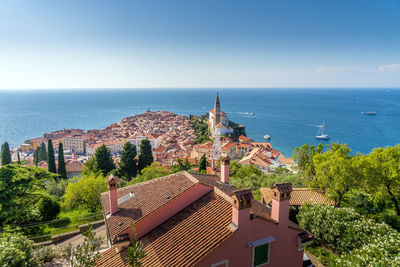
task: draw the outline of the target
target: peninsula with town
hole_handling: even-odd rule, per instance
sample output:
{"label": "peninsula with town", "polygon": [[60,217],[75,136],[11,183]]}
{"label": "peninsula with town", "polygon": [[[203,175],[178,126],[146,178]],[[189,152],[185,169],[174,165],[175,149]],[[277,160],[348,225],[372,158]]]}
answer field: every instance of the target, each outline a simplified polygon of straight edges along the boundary
{"label": "peninsula with town", "polygon": [[[46,133],[41,137],[27,140],[17,148],[12,150],[12,158],[17,159],[17,151],[21,160],[25,160],[31,165],[35,164],[34,153],[42,144],[46,146],[51,138],[56,157],[59,146],[62,142],[66,164],[67,177],[71,178],[80,174],[86,161],[95,155],[96,149],[103,145],[108,148],[116,164],[118,164],[125,142],[129,142],[135,146],[138,154],[140,153],[140,145],[143,140],[149,140],[151,146],[154,162],[169,169],[179,160],[187,160],[192,164],[197,164],[204,155],[207,160],[207,173],[216,175],[220,170],[216,163],[222,155],[227,155],[231,160],[236,160],[243,165],[255,165],[265,173],[272,173],[274,169],[282,167],[290,169],[294,166],[293,158],[287,158],[269,143],[259,143],[246,136],[245,127],[229,120],[227,114],[221,110],[220,100],[217,93],[213,108],[204,116],[189,116],[180,115],[167,111],[152,111],[148,109],[145,113],[124,118],[119,123],[114,123],[103,129],[90,129],[86,131],[81,129],[67,129]],[[47,161],[36,162],[39,167],[47,168]],[[194,123],[200,123],[203,131],[195,130]],[[205,137],[199,141],[199,135]]]}

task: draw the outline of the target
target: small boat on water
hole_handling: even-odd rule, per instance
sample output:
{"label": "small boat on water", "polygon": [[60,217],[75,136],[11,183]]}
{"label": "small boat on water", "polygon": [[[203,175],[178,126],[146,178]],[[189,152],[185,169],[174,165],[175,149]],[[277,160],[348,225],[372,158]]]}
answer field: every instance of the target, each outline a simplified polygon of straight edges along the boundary
{"label": "small boat on water", "polygon": [[264,135],[264,139],[266,140],[270,140],[270,135]]}
{"label": "small boat on water", "polygon": [[376,112],[372,111],[365,111],[360,113],[363,115],[376,115]]}
{"label": "small boat on water", "polygon": [[325,120],[321,126],[319,126],[319,130],[318,130],[316,135],[316,139],[323,140],[328,140],[330,139],[328,135],[324,133],[325,122]]}

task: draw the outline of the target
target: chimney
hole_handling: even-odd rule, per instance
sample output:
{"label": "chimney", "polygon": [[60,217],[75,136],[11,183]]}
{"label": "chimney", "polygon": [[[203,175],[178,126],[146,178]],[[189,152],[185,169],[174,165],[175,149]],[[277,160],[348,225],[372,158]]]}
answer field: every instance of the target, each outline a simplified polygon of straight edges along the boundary
{"label": "chimney", "polygon": [[229,156],[224,155],[220,158],[221,164],[221,178],[220,176],[221,182],[229,184],[229,167],[230,161]]}
{"label": "chimney", "polygon": [[289,205],[290,195],[292,191],[292,188],[290,183],[277,183],[271,188],[272,190],[272,206],[271,217],[280,224],[287,226],[289,222],[289,211],[290,203]]}
{"label": "chimney", "polygon": [[107,177],[109,178],[105,179],[109,189],[109,199],[110,213],[111,215],[115,213],[118,209],[118,201],[117,186],[119,179],[118,177],[112,174]]}
{"label": "chimney", "polygon": [[251,190],[252,189],[244,189],[242,190],[237,190],[233,192],[232,196],[231,196],[233,201],[232,204],[232,221],[238,228],[243,227],[247,227],[250,221],[250,212],[252,204],[253,196]]}

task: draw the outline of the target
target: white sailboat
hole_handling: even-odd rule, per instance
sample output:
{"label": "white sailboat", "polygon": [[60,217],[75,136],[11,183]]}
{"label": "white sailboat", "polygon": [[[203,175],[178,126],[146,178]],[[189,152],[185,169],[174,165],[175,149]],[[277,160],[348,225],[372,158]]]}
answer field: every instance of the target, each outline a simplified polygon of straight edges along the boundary
{"label": "white sailboat", "polygon": [[323,140],[328,140],[330,139],[328,135],[324,133],[325,122],[325,120],[321,126],[319,126],[319,130],[318,130],[316,135],[316,139]]}

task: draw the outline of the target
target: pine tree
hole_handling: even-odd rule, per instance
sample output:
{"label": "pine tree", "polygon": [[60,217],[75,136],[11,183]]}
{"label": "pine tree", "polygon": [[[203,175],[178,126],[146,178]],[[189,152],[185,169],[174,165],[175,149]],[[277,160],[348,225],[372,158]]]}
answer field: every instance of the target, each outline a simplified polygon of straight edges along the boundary
{"label": "pine tree", "polygon": [[95,155],[97,165],[97,169],[101,171],[102,171],[105,176],[111,171],[115,169],[115,165],[110,153],[109,149],[103,144],[96,150]]}
{"label": "pine tree", "polygon": [[204,173],[208,170],[206,170],[207,164],[207,162],[205,154],[201,157],[199,165],[199,173]]}
{"label": "pine tree", "polygon": [[21,164],[20,155],[18,151],[17,154],[17,164]]}
{"label": "pine tree", "polygon": [[47,153],[48,171],[53,173],[57,173],[55,161],[54,150],[53,146],[52,141],[50,138],[48,141],[47,149],[48,147]]}
{"label": "pine tree", "polygon": [[47,154],[46,145],[43,143],[42,142],[39,148],[39,162],[43,161],[47,161]]}
{"label": "pine tree", "polygon": [[11,154],[9,149],[9,145],[6,141],[2,146],[1,153],[1,166],[4,166],[11,163]]}
{"label": "pine tree", "polygon": [[121,157],[118,171],[120,176],[125,178],[129,181],[134,177],[136,176],[137,172],[137,162],[136,158],[137,154],[136,150],[136,146],[130,143],[131,142],[126,142],[124,145],[122,153],[121,152]]}
{"label": "pine tree", "polygon": [[148,166],[150,166],[153,161],[152,150],[150,142],[148,139],[145,139],[141,141],[140,148],[140,152],[138,165],[139,171]]}
{"label": "pine tree", "polygon": [[63,145],[60,141],[58,148],[58,173],[61,177],[66,178],[67,178],[67,175],[65,163],[63,149]]}

